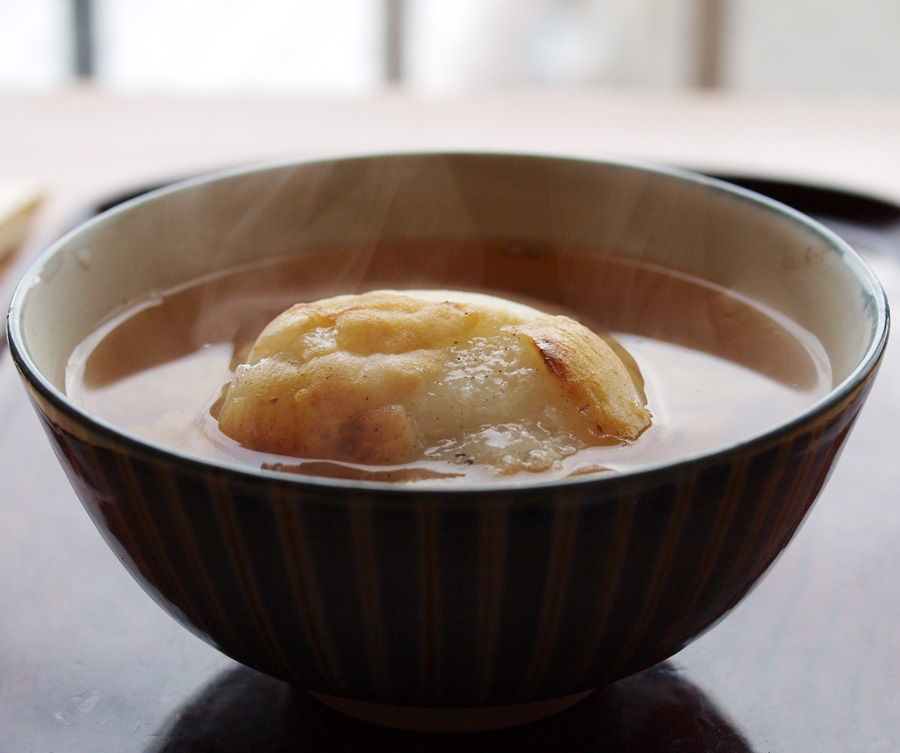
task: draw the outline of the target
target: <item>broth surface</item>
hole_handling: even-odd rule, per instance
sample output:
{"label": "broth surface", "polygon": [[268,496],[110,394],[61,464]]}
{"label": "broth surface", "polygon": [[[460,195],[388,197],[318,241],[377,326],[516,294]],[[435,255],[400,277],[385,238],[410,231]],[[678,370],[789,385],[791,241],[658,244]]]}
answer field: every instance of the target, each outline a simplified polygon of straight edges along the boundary
{"label": "broth surface", "polygon": [[[309,474],[382,480],[525,481],[597,471],[620,471],[713,449],[763,431],[802,410],[831,388],[830,366],[819,343],[795,323],[727,290],[659,268],[581,249],[534,247],[510,241],[383,242],[372,246],[321,248],[292,257],[232,270],[133,303],[96,330],[72,353],[67,371],[67,393],[87,411],[135,435],[198,456]],[[401,467],[377,468],[268,455],[243,448],[220,432],[211,411],[247,346],[273,317],[297,302],[383,287],[477,290],[524,302],[552,313],[566,313],[600,333],[610,333],[633,358],[642,376],[653,423],[634,443],[586,448],[566,458],[552,471],[497,477],[490,468],[424,461]]]}

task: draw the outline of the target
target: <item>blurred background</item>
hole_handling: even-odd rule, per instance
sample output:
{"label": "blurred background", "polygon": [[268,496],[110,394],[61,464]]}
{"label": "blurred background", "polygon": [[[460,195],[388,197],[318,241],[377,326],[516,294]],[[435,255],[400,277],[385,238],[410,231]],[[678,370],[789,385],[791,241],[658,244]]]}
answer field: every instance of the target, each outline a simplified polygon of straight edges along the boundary
{"label": "blurred background", "polygon": [[28,91],[59,87],[83,78],[112,91],[200,94],[263,94],[355,96],[398,85],[428,96],[500,87],[608,85],[663,88],[713,87],[752,92],[890,96],[900,93],[900,3],[894,0],[532,0],[87,0],[0,0],[0,90]]}

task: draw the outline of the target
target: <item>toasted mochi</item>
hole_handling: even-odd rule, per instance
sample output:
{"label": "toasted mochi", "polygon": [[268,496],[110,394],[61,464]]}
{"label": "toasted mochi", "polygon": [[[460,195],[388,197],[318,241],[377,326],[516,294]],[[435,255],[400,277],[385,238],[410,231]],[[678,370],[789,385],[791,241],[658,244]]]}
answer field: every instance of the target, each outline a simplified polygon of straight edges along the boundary
{"label": "toasted mochi", "polygon": [[590,445],[633,442],[652,422],[641,390],[613,346],[574,320],[492,296],[445,291],[376,291],[297,304],[277,317],[259,335],[245,362],[238,366],[217,411],[220,430],[247,448],[287,456],[374,465],[396,465],[424,459],[492,465],[500,473],[548,470],[566,456]]}

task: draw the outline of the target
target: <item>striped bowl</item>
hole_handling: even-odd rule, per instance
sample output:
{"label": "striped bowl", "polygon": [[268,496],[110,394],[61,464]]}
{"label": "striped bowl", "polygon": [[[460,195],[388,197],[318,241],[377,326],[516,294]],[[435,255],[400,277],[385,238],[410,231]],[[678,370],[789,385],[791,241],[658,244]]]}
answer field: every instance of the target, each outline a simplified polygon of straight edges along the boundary
{"label": "striped bowl", "polygon": [[[793,536],[822,488],[871,386],[888,334],[887,304],[877,281],[852,248],[816,223],[774,202],[714,181],[664,168],[560,158],[487,154],[411,154],[339,159],[251,168],[197,179],[138,198],[83,225],[51,247],[20,283],[9,316],[9,345],[43,425],[83,505],[123,564],[158,603],[187,628],[238,661],[311,691],[339,708],[399,724],[418,724],[426,710],[452,713],[448,725],[462,724],[464,708],[486,727],[549,713],[593,689],[664,660],[716,622],[741,600]],[[629,472],[523,486],[497,485],[433,488],[303,477],[191,457],[137,438],[87,414],[64,395],[66,357],[91,329],[126,301],[233,265],[342,241],[370,240],[376,232],[388,237],[516,237],[545,250],[564,239],[659,263],[747,292],[801,323],[822,342],[835,374],[831,392],[794,418],[737,444]],[[426,281],[442,289],[458,282],[459,271],[438,269]],[[380,284],[407,281],[409,269],[389,268]],[[365,270],[352,284],[366,287]]]}

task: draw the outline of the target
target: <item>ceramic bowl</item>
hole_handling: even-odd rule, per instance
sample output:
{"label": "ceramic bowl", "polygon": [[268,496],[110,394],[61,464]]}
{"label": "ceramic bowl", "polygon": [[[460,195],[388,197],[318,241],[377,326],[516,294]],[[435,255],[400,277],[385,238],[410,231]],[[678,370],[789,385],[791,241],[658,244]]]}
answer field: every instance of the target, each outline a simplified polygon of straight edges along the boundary
{"label": "ceramic bowl", "polygon": [[[556,157],[492,154],[400,154],[245,168],[181,183],[132,200],[89,221],[53,245],[26,275],[14,297],[8,324],[10,348],[41,420],[79,498],[110,547],[146,591],[176,620],[238,662],[299,686],[352,713],[400,724],[416,724],[426,709],[449,715],[451,727],[465,716],[520,719],[561,708],[589,691],[665,660],[736,606],[791,540],[824,484],[872,384],[887,337],[888,315],[883,291],[866,265],[848,245],[821,226],[782,205],[717,181],[666,168]],[[284,254],[303,254],[332,243],[371,245],[375,238],[508,238],[520,249],[490,270],[473,258],[451,266],[421,258],[411,267],[385,259],[361,268],[329,256],[326,272],[349,291],[381,285],[448,287],[488,283],[497,292],[549,296],[556,243],[576,243],[701,277],[751,296],[800,323],[820,341],[833,367],[831,391],[791,419],[721,447],[614,475],[586,476],[524,486],[503,483],[440,488],[316,478],[261,470],[189,456],[132,436],[82,411],[63,392],[67,355],[97,325],[125,302],[228,267]]]}

